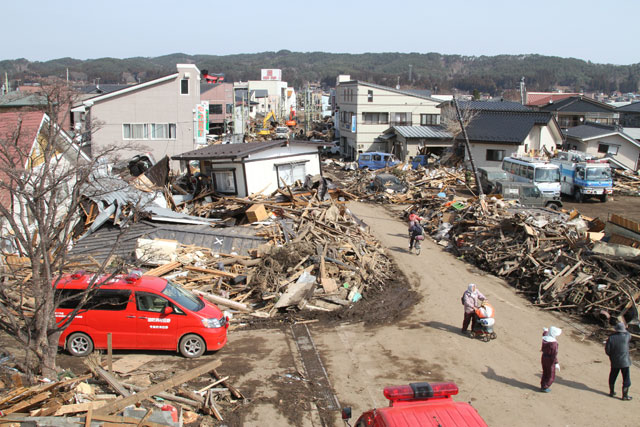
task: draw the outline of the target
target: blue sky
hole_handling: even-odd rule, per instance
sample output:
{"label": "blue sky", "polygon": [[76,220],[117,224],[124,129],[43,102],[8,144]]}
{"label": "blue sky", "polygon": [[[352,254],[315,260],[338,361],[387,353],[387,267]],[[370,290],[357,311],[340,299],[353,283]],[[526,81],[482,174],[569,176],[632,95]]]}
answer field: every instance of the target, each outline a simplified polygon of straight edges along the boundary
{"label": "blue sky", "polygon": [[222,55],[287,50],[299,52],[323,51],[336,53],[405,52],[456,54],[473,56],[507,54],[537,54],[584,59],[597,63],[630,64],[640,63],[640,26],[636,23],[640,13],[640,1],[550,0],[523,1],[515,0],[421,0],[385,1],[378,0],[270,1],[243,0],[238,1],[114,0],[31,0],[27,2],[1,1],[0,60],[25,58],[36,62],[65,57],[80,59],[109,57],[126,58],[138,56],[152,57],[175,53]]}

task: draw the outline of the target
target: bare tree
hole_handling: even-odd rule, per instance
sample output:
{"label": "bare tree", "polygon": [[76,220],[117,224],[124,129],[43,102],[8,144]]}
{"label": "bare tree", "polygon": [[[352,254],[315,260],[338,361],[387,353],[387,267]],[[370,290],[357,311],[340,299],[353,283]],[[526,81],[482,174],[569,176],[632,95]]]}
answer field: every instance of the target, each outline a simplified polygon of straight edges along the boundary
{"label": "bare tree", "polygon": [[[27,356],[25,367],[35,370],[46,376],[54,375],[57,370],[56,359],[59,337],[63,330],[60,325],[67,324],[76,315],[81,306],[64,319],[56,319],[55,311],[61,301],[53,286],[70,265],[69,249],[72,245],[73,230],[80,218],[80,205],[84,197],[96,196],[98,191],[106,191],[99,186],[87,185],[95,180],[95,175],[104,165],[103,158],[112,154],[112,149],[91,158],[83,153],[62,130],[61,124],[74,100],[74,94],[63,84],[44,85],[40,95],[44,101],[43,120],[34,143],[33,136],[26,134],[28,126],[27,120],[33,112],[15,114],[15,123],[10,132],[0,136],[0,221],[2,228],[4,263],[0,276],[0,329],[15,337],[25,348]],[[95,269],[96,275],[82,301],[86,302],[90,295],[102,282],[96,278],[101,274],[116,274],[122,266],[106,265],[106,261]]]}

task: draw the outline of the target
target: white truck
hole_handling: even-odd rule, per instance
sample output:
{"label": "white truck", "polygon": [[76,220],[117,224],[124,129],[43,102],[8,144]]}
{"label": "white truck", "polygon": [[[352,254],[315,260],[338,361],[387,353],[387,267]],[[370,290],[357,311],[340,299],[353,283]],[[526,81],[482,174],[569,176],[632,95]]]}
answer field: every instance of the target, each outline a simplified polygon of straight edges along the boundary
{"label": "white truck", "polygon": [[598,197],[602,203],[607,200],[607,195],[612,193],[613,186],[611,169],[609,163],[604,159],[593,158],[582,152],[576,151],[561,151],[550,161],[560,167],[561,185],[561,192],[566,195],[573,196],[577,202],[581,202],[585,199],[591,197]]}

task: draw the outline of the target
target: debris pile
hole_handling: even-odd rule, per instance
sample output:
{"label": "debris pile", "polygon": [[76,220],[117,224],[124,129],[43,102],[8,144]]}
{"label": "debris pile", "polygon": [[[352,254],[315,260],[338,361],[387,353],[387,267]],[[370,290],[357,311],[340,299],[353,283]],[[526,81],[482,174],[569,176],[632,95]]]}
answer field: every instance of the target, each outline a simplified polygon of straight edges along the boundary
{"label": "debris pile", "polygon": [[608,253],[609,243],[600,242],[604,225],[600,220],[581,217],[576,210],[568,214],[541,209],[514,208],[502,201],[492,200],[487,202],[471,199],[464,202],[453,202],[440,199],[430,199],[409,207],[423,217],[434,240],[471,263],[508,281],[535,304],[546,310],[562,310],[603,321],[625,316],[638,326],[637,302],[640,296],[640,256],[627,257]]}
{"label": "debris pile", "polygon": [[616,169],[614,171],[614,181],[613,190],[615,194],[626,195],[632,195],[636,196],[640,195],[640,176],[629,171]]}
{"label": "debris pile", "polygon": [[[40,422],[44,425],[63,425],[59,417],[65,417],[65,422],[88,425],[93,421],[103,425],[128,424],[150,426],[179,426],[199,421],[206,414],[220,421],[224,421],[224,414],[231,411],[246,397],[230,383],[229,376],[222,376],[216,369],[221,365],[220,361],[210,361],[186,371],[173,373],[155,372],[148,364],[155,355],[130,355],[113,362],[100,363],[100,356],[91,356],[87,362],[91,373],[77,377],[66,378],[56,381],[41,379],[39,384],[28,385],[25,378],[14,368],[4,367],[0,375],[0,416],[3,423]],[[155,377],[164,378],[154,383],[151,379]]]}

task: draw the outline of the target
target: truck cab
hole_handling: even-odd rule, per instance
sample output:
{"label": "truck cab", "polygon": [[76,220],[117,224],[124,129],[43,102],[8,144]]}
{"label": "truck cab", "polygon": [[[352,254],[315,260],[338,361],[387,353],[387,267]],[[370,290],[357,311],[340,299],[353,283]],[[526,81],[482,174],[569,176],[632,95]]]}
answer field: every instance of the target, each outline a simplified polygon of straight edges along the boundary
{"label": "truck cab", "polygon": [[[458,386],[453,383],[433,383],[422,382],[405,385],[385,387],[383,393],[390,403],[388,407],[372,409],[363,413],[356,421],[355,427],[378,427],[457,426],[479,427],[480,426],[488,426],[475,409],[469,403],[453,401],[451,396],[458,393]],[[350,426],[348,421],[351,417],[351,408],[342,408],[342,419]]]}

